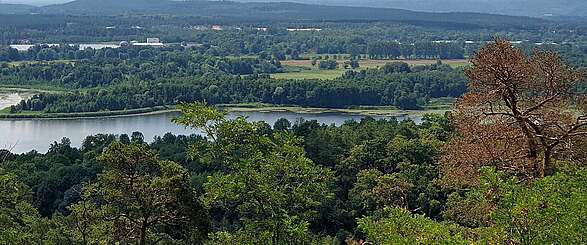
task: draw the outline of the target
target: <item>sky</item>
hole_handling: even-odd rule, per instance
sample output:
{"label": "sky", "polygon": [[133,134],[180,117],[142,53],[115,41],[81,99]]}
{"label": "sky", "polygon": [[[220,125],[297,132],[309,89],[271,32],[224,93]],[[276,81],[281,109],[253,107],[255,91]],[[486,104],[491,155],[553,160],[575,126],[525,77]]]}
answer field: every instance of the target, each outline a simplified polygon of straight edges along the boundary
{"label": "sky", "polygon": [[63,3],[71,1],[72,0],[0,0],[1,3],[16,3],[21,4],[38,5],[36,6],[43,5],[54,4],[59,3]]}

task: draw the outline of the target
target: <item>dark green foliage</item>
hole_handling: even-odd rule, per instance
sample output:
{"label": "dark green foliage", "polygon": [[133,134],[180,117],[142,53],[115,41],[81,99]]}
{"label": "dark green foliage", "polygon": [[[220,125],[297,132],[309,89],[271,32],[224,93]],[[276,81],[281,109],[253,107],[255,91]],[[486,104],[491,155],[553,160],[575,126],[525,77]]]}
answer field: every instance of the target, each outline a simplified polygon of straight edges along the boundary
{"label": "dark green foliage", "polygon": [[[27,111],[42,111],[50,113],[112,111],[137,109],[177,104],[182,102],[205,101],[211,104],[228,104],[252,102],[259,102],[273,104],[287,104],[314,107],[343,108],[358,105],[395,105],[402,109],[417,109],[426,104],[432,98],[460,96],[466,89],[464,77],[460,69],[455,69],[445,65],[434,65],[409,69],[410,72],[398,72],[388,73],[389,68],[397,65],[391,65],[378,69],[370,69],[357,72],[349,71],[341,78],[333,80],[278,80],[256,76],[245,77],[232,75],[210,66],[198,60],[200,67],[189,66],[193,69],[165,65],[161,67],[154,66],[149,63],[138,63],[134,66],[129,67],[127,62],[118,63],[121,68],[105,71],[99,71],[110,66],[98,66],[90,64],[64,65],[30,65],[32,67],[14,68],[15,75],[24,72],[20,79],[36,79],[34,74],[47,74],[36,72],[50,67],[55,69],[54,79],[39,81],[39,84],[72,87],[101,86],[67,93],[44,93],[36,95],[12,108],[12,112]],[[94,76],[88,76],[83,67],[97,70]],[[67,73],[71,70],[80,74],[80,78],[73,78],[71,73]],[[170,66],[180,71],[167,70]],[[163,52],[162,56],[169,55]],[[210,61],[215,59],[207,57]]]}
{"label": "dark green foliage", "polygon": [[[13,154],[0,150],[0,244],[65,244],[126,243],[156,241],[171,244],[358,244],[361,239],[374,244],[411,243],[487,243],[492,244],[585,243],[585,169],[559,163],[555,175],[523,185],[504,173],[484,168],[480,186],[471,190],[448,190],[439,185],[438,162],[444,145],[456,131],[449,116],[425,115],[421,123],[367,118],[336,126],[301,120],[293,123],[281,118],[272,126],[264,122],[247,122],[244,118],[224,119],[225,113],[193,101],[205,101],[211,105],[250,102],[336,108],[356,106],[395,106],[401,109],[419,109],[435,98],[460,96],[467,90],[463,69],[444,65],[441,59],[461,59],[471,55],[495,33],[525,42],[517,44],[528,51],[536,47],[558,50],[574,65],[585,66],[585,27],[527,18],[459,13],[430,14],[389,9],[356,8],[278,3],[273,4],[228,2],[131,0],[127,1],[83,1],[39,9],[18,7],[18,12],[71,13],[75,15],[0,15],[0,45],[30,41],[34,43],[72,43],[136,40],[157,36],[170,46],[163,48],[130,47],[80,50],[74,45],[38,45],[23,53],[5,46],[0,47],[0,79],[3,86],[34,86],[54,88],[60,92],[40,93],[9,108],[16,118],[23,112],[72,113],[67,115],[115,115],[123,111],[141,113],[176,105],[184,112],[175,122],[194,128],[204,129],[207,135],[176,136],[168,133],[149,143],[139,131],[126,135],[89,135],[78,149],[67,139],[52,143],[47,153]],[[268,75],[284,71],[279,60],[311,59],[312,69],[336,69],[340,61],[348,71],[335,80],[275,80]],[[357,69],[365,58],[382,59],[439,59],[434,65],[417,66],[397,61],[378,68]],[[213,24],[223,25],[224,31],[200,30]],[[320,28],[322,31],[290,31],[286,28]],[[535,45],[547,41],[561,44]]]}
{"label": "dark green foliage", "polygon": [[288,120],[284,118],[279,118],[275,123],[273,127],[274,130],[279,131],[284,131],[289,130],[291,126],[291,122]]}
{"label": "dark green foliage", "polygon": [[[176,120],[193,127],[205,127],[209,137],[163,135],[147,146],[138,132],[130,136],[97,135],[88,137],[80,149],[73,148],[67,139],[54,143],[47,153],[7,154],[2,167],[13,174],[0,174],[0,181],[30,185],[32,191],[25,191],[14,198],[29,208],[17,210],[36,222],[44,222],[45,230],[31,223],[18,224],[23,237],[48,241],[102,241],[114,238],[108,230],[123,224],[103,217],[112,217],[125,205],[108,196],[109,204],[92,202],[89,196],[120,195],[117,179],[127,168],[144,161],[147,165],[136,170],[142,177],[144,171],[157,175],[157,166],[179,170],[182,188],[205,201],[209,216],[204,215],[201,205],[192,206],[190,210],[198,212],[192,218],[199,230],[188,229],[186,225],[157,225],[145,239],[161,239],[197,243],[205,237],[207,218],[213,220],[209,243],[240,243],[264,241],[301,243],[344,242],[362,238],[375,243],[426,241],[431,242],[467,243],[477,241],[501,243],[514,242],[528,242],[581,241],[583,226],[584,172],[580,167],[571,168],[561,162],[558,174],[535,182],[530,186],[516,183],[509,175],[485,169],[480,187],[466,192],[445,190],[436,184],[439,177],[437,166],[442,146],[455,129],[447,116],[426,115],[420,125],[407,121],[364,119],[358,122],[350,121],[338,127],[319,124],[315,121],[297,121],[293,126],[285,119],[278,120],[273,130],[267,123],[248,123],[244,119],[224,120],[223,114],[213,109],[207,112],[197,109],[188,112]],[[0,212],[15,212],[12,207],[0,207]],[[108,162],[106,171],[97,159]],[[154,188],[169,182],[152,182]],[[121,239],[136,239],[118,234]],[[128,196],[126,200],[144,200]],[[1,236],[2,241],[16,241]],[[197,204],[192,198],[185,203]],[[101,183],[88,187],[86,183]],[[293,193],[287,188],[299,188]],[[149,181],[150,176],[140,180]]]}
{"label": "dark green foliage", "polygon": [[319,66],[320,69],[329,70],[333,70],[337,68],[338,66],[338,62],[335,60],[327,60],[325,61],[320,61],[318,66]]}

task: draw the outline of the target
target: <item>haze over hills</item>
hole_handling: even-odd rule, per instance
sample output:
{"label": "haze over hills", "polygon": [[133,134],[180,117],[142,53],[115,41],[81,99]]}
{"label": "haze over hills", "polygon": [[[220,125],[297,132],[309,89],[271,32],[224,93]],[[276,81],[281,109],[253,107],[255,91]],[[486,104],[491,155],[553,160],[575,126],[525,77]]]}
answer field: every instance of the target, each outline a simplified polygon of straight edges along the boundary
{"label": "haze over hills", "polygon": [[0,6],[0,13],[26,12],[27,11],[44,14],[93,15],[157,14],[168,14],[209,18],[220,18],[255,20],[326,20],[330,21],[345,20],[372,21],[392,21],[416,24],[422,24],[442,26],[456,26],[463,28],[482,26],[533,26],[545,22],[539,19],[523,17],[502,16],[486,14],[462,13],[438,13],[418,12],[400,9],[315,5],[296,3],[275,2],[257,3],[246,3],[226,1],[176,1],[154,0],[103,0],[99,1],[91,0],[77,0],[72,2],[28,9],[23,6],[11,10],[12,5]]}
{"label": "haze over hills", "polygon": [[[581,0],[480,0],[361,0],[359,1],[353,0],[253,0],[238,0],[244,2],[293,2],[322,5],[359,6],[363,7],[392,8],[404,9],[417,11],[438,12],[472,12],[513,15],[532,16],[556,15],[557,16],[587,16],[587,1]],[[3,3],[12,3],[33,5],[38,6],[70,2],[72,0],[4,0]]]}
{"label": "haze over hills", "polygon": [[30,5],[20,4],[0,4],[0,14],[26,14],[32,12],[37,9],[36,8],[36,7]]}
{"label": "haze over hills", "polygon": [[[569,16],[587,16],[587,1],[583,0],[363,0],[359,1],[349,0],[293,0],[291,1],[315,4],[354,6],[363,6],[393,8],[407,9],[409,10],[435,12],[468,12],[489,13],[522,16],[542,16],[546,15]],[[278,2],[281,0],[241,0],[244,1],[257,2],[261,1],[270,2]]]}

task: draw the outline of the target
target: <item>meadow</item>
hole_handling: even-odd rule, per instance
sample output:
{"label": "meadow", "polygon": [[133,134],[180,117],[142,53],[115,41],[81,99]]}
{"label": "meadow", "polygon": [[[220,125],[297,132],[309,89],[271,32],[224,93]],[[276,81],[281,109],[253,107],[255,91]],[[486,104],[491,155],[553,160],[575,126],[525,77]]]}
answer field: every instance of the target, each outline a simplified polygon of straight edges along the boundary
{"label": "meadow", "polygon": [[[272,74],[271,77],[277,79],[325,79],[323,80],[335,79],[342,76],[347,71],[353,69],[344,69],[344,63],[349,60],[343,59],[337,61],[340,65],[335,69],[331,70],[323,69],[319,69],[317,65],[312,65],[312,60],[289,60],[281,61],[282,66],[285,68],[285,72],[281,73]],[[367,59],[359,61],[360,67],[354,70],[378,68],[388,63],[397,62],[403,62],[412,66],[429,65],[436,64],[438,60],[425,60],[421,59],[415,60],[383,60]],[[447,64],[453,67],[463,67],[469,65],[469,61],[465,59],[457,59],[455,60],[442,60],[442,64]]]}

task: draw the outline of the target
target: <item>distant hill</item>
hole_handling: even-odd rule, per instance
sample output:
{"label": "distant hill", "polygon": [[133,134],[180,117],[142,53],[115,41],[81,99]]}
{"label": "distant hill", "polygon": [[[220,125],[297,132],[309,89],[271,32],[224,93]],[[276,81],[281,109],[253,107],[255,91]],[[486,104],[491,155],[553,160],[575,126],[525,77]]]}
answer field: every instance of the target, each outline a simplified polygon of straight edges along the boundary
{"label": "distant hill", "polygon": [[207,18],[218,18],[248,21],[318,21],[389,21],[431,26],[444,26],[464,28],[472,28],[498,26],[503,27],[522,27],[535,26],[546,21],[534,18],[468,13],[431,13],[397,9],[360,7],[314,5],[297,3],[276,2],[266,3],[248,3],[225,1],[206,1],[202,0],[184,1],[154,0],[78,0],[69,3],[52,5],[32,9],[43,14],[92,15],[118,15],[141,14],[162,14],[188,16],[195,16]]}
{"label": "distant hill", "polygon": [[[354,6],[384,8],[394,8],[418,11],[435,12],[470,12],[539,17],[547,15],[562,16],[587,16],[587,0],[236,0],[243,2],[293,2],[320,5]],[[14,3],[32,5],[37,6],[69,2],[72,0],[4,0],[3,3]]]}
{"label": "distant hill", "polygon": [[38,8],[32,6],[21,4],[0,4],[0,14],[25,14],[33,12]]}
{"label": "distant hill", "polygon": [[[511,15],[541,17],[546,15],[565,16],[587,16],[587,0],[290,0],[294,2],[314,4],[353,6],[362,6],[406,9],[416,11],[439,12],[468,12],[487,13]],[[238,0],[245,2],[279,2],[282,0]]]}

